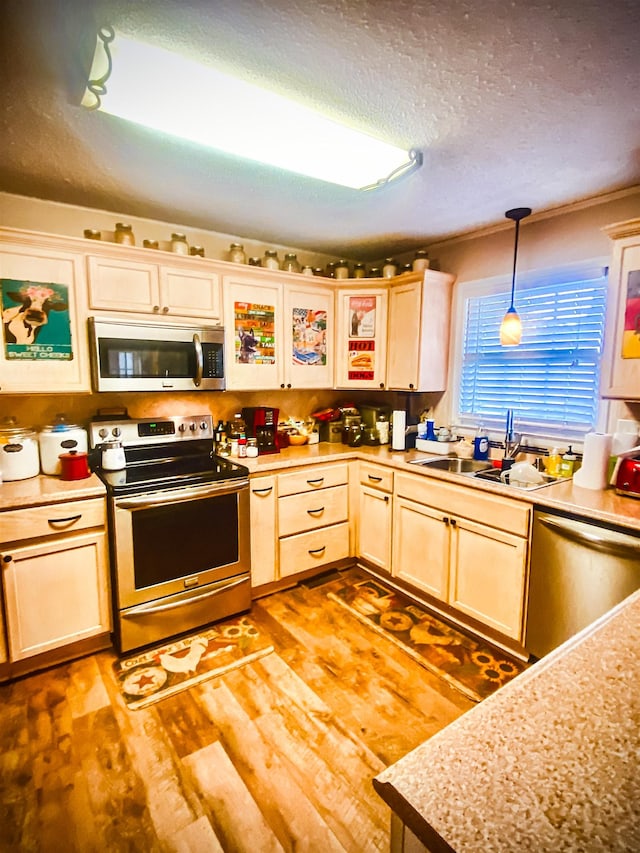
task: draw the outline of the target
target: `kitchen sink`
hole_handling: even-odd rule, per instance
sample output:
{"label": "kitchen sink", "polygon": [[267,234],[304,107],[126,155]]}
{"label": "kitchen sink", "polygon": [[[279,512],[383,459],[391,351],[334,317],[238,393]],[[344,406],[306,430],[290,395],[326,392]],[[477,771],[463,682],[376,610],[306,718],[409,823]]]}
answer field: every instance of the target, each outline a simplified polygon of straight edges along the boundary
{"label": "kitchen sink", "polygon": [[543,481],[539,483],[522,485],[515,483],[510,483],[508,475],[503,482],[501,478],[501,470],[493,467],[485,461],[452,457],[437,457],[410,460],[409,464],[414,464],[422,467],[445,471],[479,479],[503,485],[523,491],[532,491],[555,483],[562,479],[542,473]]}
{"label": "kitchen sink", "polygon": [[410,460],[410,464],[414,464],[429,468],[433,468],[446,471],[453,473],[472,474],[483,471],[492,471],[491,466],[485,461],[452,457],[438,457],[436,458],[430,458]]}

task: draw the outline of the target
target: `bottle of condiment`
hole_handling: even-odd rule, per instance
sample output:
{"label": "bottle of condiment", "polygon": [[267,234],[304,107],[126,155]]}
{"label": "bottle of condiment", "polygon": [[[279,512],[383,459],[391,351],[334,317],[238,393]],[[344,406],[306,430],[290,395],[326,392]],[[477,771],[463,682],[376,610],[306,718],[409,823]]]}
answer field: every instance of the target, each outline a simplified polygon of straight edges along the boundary
{"label": "bottle of condiment", "polygon": [[282,271],[295,272],[299,273],[301,269],[300,263],[298,262],[297,257],[295,253],[286,253],[282,265]]}
{"label": "bottle of condiment", "polygon": [[246,458],[247,454],[247,438],[243,436],[238,439],[238,458]]}
{"label": "bottle of condiment", "polygon": [[340,259],[334,266],[334,278],[339,279],[348,279],[350,275],[349,265],[346,259]]}
{"label": "bottle of condiment", "polygon": [[176,232],[171,234],[171,246],[170,244],[171,251],[177,254],[188,255],[189,253],[189,246],[185,234]]}
{"label": "bottle of condiment", "polygon": [[263,257],[262,266],[266,268],[273,269],[280,269],[280,263],[278,259],[278,255],[276,250],[266,250]]}
{"label": "bottle of condiment", "polygon": [[245,264],[247,260],[243,245],[238,243],[231,243],[228,254],[228,258],[230,262],[240,264]]}
{"label": "bottle of condiment", "polygon": [[114,239],[116,243],[133,246],[135,245],[135,238],[131,224],[117,223],[115,229]]}
{"label": "bottle of condiment", "polygon": [[384,412],[381,412],[376,421],[376,428],[380,445],[385,445],[389,443],[389,420],[387,416]]}
{"label": "bottle of condiment", "polygon": [[383,277],[388,278],[394,277],[397,272],[397,265],[396,261],[392,258],[386,258],[383,265],[382,269],[382,273]]}
{"label": "bottle of condiment", "polygon": [[250,458],[254,458],[259,455],[259,451],[256,438],[247,438],[246,456]]}

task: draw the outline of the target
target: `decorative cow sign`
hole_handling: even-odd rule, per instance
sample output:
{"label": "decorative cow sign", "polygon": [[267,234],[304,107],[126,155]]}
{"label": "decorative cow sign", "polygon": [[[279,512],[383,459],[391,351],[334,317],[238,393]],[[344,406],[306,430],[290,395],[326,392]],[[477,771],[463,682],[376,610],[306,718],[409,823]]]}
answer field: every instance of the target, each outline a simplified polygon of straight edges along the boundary
{"label": "decorative cow sign", "polygon": [[71,343],[68,291],[68,285],[1,279],[2,311],[2,322],[5,352],[7,359],[44,360],[69,360],[73,358]]}

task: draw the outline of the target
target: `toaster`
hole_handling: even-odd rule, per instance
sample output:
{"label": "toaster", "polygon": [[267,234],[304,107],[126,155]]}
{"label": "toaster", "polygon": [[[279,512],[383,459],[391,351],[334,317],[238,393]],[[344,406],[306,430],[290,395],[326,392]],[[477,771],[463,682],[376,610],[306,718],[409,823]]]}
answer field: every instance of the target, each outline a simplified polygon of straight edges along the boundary
{"label": "toaster", "polygon": [[631,496],[640,498],[640,454],[633,457],[621,458],[615,482],[615,489],[618,494]]}

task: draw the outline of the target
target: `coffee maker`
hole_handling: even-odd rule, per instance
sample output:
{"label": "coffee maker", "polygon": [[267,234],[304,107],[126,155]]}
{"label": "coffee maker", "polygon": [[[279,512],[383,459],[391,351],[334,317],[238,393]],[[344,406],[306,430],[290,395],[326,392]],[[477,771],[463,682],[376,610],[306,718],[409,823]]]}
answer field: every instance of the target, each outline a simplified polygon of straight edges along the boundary
{"label": "coffee maker", "polygon": [[243,407],[242,416],[246,426],[248,438],[256,438],[259,454],[278,453],[279,449],[277,441],[277,432],[279,409],[270,407],[260,406],[256,407]]}

